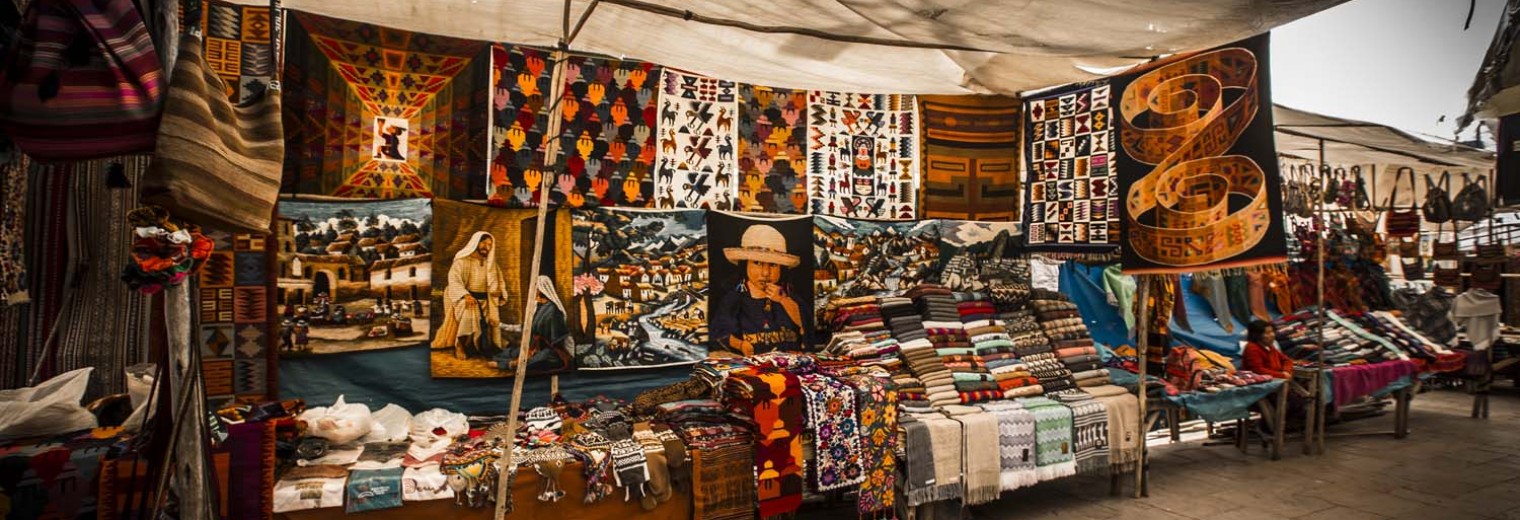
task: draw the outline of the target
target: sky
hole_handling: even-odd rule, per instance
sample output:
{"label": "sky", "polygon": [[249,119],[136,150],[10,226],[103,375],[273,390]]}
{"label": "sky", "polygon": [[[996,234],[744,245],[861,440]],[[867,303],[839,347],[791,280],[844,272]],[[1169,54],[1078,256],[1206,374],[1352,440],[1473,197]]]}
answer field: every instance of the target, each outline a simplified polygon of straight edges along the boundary
{"label": "sky", "polygon": [[[1496,30],[1505,0],[1477,0],[1470,29],[1463,29],[1469,10],[1469,0],[1352,0],[1341,5],[1272,30],[1272,94],[1276,103],[1317,113],[1390,125],[1417,134],[1452,139],[1456,120],[1466,109],[1466,95]],[[1461,137],[1470,138],[1474,129],[1470,127]]]}

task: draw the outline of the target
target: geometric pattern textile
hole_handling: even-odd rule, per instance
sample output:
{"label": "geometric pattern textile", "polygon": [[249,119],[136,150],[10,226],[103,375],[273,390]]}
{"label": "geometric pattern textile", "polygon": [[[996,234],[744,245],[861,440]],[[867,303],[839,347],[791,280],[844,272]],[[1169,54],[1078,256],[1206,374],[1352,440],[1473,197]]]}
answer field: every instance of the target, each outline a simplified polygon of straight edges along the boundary
{"label": "geometric pattern textile", "polygon": [[1018,213],[1020,102],[1017,98],[1000,96],[924,96],[918,96],[923,128],[923,217],[989,221],[1016,221]]}
{"label": "geometric pattern textile", "polygon": [[734,209],[737,190],[734,123],[738,113],[737,90],[733,82],[680,72],[668,68],[663,71],[659,104],[659,142],[658,163],[655,187],[657,207],[664,209],[675,208]]}
{"label": "geometric pattern textile", "polygon": [[417,33],[291,11],[288,17],[284,77],[286,152],[286,191],[354,198],[398,198],[440,196],[459,198],[484,198],[489,87],[489,46],[482,42]]}
{"label": "geometric pattern textile", "polygon": [[808,190],[814,215],[829,215],[853,218],[906,220],[915,218],[918,192],[917,144],[918,124],[914,97],[910,95],[881,95],[810,91],[808,95]]}
{"label": "geometric pattern textile", "polygon": [[1115,138],[1112,126],[1112,89],[1105,81],[1065,87],[1026,101],[1028,176],[1026,215],[1028,244],[1032,250],[1079,253],[1110,253],[1118,242],[1117,173],[1115,169]]}
{"label": "geometric pattern textile", "polygon": [[807,213],[806,171],[807,160],[804,148],[807,137],[806,123],[807,91],[740,84],[738,157],[741,176],[739,187],[740,208],[745,211],[791,214]]}

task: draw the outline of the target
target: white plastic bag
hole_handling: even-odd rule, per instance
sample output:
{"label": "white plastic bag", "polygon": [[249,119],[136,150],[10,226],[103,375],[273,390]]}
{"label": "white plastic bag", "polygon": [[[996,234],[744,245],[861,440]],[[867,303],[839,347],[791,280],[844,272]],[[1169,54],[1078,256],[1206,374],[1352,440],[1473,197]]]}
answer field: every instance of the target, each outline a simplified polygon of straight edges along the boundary
{"label": "white plastic bag", "polygon": [[142,425],[153,413],[153,403],[147,402],[153,388],[157,368],[155,364],[145,363],[130,366],[126,370],[126,385],[132,405],[134,411],[122,425],[125,432],[136,432],[140,430]]}
{"label": "white plastic bag", "polygon": [[427,460],[447,449],[455,438],[468,432],[468,423],[465,415],[438,408],[418,413],[411,421],[410,436],[412,443],[409,453],[416,460]]}
{"label": "white plastic bag", "polygon": [[349,404],[345,402],[344,396],[340,395],[332,406],[312,408],[301,414],[299,419],[306,424],[307,435],[326,439],[334,444],[343,445],[359,439],[369,433],[373,428],[373,420],[369,408],[362,404]]}
{"label": "white plastic bag", "polygon": [[87,367],[59,375],[37,386],[0,391],[0,440],[57,435],[97,427],[96,418],[80,404],[87,389],[93,367]]}
{"label": "white plastic bag", "polygon": [[412,416],[406,409],[394,404],[390,404],[372,414],[373,426],[370,432],[363,438],[363,442],[399,442],[407,439],[410,433]]}

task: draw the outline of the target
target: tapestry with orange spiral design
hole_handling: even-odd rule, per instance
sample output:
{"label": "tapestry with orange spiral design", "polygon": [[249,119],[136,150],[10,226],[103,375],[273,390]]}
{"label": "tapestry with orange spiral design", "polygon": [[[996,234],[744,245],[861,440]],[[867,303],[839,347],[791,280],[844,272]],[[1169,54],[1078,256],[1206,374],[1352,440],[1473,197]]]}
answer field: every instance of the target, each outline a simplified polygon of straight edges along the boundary
{"label": "tapestry with orange spiral design", "polygon": [[1272,123],[1268,53],[1269,37],[1264,34],[1235,44],[1160,61],[1113,80],[1119,128],[1120,153],[1118,159],[1121,223],[1124,239],[1122,262],[1125,273],[1178,273],[1285,262],[1286,250]]}

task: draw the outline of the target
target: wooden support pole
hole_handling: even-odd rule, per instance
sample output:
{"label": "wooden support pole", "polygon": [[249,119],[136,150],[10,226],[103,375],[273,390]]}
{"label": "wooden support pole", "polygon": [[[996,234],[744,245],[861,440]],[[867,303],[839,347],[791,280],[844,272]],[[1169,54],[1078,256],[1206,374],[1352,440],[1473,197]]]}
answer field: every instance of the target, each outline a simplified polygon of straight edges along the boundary
{"label": "wooden support pole", "polygon": [[1148,276],[1137,276],[1139,288],[1138,296],[1139,308],[1137,312],[1137,348],[1139,371],[1138,400],[1141,429],[1136,439],[1138,458],[1135,470],[1135,483],[1134,498],[1142,498],[1147,461],[1146,442],[1149,422],[1148,417],[1147,371],[1148,367],[1148,331],[1150,323],[1150,280]]}

